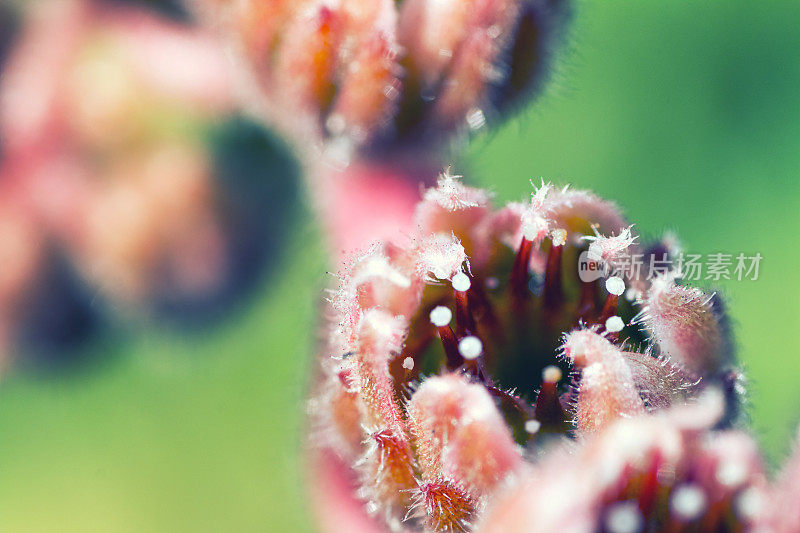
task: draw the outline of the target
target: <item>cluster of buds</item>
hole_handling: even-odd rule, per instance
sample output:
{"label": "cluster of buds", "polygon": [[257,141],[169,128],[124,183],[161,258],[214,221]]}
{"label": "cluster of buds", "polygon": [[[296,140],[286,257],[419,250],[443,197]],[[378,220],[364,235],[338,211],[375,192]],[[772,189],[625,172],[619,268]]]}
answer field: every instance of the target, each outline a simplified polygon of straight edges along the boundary
{"label": "cluster of buds", "polygon": [[466,129],[477,129],[533,91],[542,77],[563,16],[562,2],[550,0],[406,0],[402,1],[384,0],[245,0],[237,2],[196,0],[202,14],[235,37],[237,47],[256,90],[255,99],[271,120],[308,144],[308,139],[339,140],[355,148],[388,140],[395,144],[420,143],[440,139],[443,133]]}
{"label": "cluster of buds", "polygon": [[612,267],[630,254],[670,254],[672,239],[643,247],[615,205],[588,192],[542,184],[527,202],[492,209],[489,194],[445,173],[419,204],[414,217],[421,234],[404,245],[378,243],[355,258],[341,273],[339,286],[330,296],[332,314],[321,356],[321,368],[309,408],[316,430],[312,444],[329,484],[351,490],[317,495],[323,509],[351,509],[365,531],[544,531],[566,526],[568,531],[739,531],[767,523],[764,499],[768,486],[755,446],[747,435],[732,429],[743,388],[717,297],[679,283],[679,272],[670,272],[655,279],[609,277],[581,280],[578,265],[582,252]]}

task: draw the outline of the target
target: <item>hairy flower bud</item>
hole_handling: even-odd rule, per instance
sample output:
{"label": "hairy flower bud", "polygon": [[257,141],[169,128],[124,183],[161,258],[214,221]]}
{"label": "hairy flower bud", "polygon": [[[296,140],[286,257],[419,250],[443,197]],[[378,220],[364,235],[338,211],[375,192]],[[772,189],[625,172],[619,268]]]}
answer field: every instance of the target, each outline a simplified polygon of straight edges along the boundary
{"label": "hairy flower bud", "polygon": [[582,370],[576,400],[576,427],[583,432],[595,431],[603,427],[611,420],[621,417],[630,417],[644,412],[644,403],[635,386],[632,373],[623,356],[622,351],[600,335],[590,330],[578,330],[566,335],[563,347],[564,353],[574,366]]}
{"label": "hairy flower bud", "polygon": [[660,350],[674,361],[700,376],[710,375],[718,372],[730,363],[731,351],[731,343],[724,318],[721,313],[718,297],[714,294],[709,295],[695,288],[678,285],[675,280],[675,274],[671,273],[659,277],[653,282],[648,292],[644,303],[647,329]]}
{"label": "hairy flower bud", "polygon": [[520,466],[521,456],[503,419],[486,389],[455,374],[450,374],[442,377],[433,377],[424,381],[408,404],[409,424],[416,439],[423,478],[458,480],[472,489],[476,496],[489,493],[497,483]]}

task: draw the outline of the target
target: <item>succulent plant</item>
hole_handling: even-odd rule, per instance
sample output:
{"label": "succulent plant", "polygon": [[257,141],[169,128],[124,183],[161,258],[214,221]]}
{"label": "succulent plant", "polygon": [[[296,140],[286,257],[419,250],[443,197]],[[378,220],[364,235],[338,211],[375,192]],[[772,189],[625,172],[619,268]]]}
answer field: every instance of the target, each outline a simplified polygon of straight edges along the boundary
{"label": "succulent plant", "polygon": [[[542,531],[564,526],[570,531],[737,531],[766,523],[763,501],[769,485],[754,441],[738,429],[743,380],[735,365],[729,332],[718,296],[680,283],[680,271],[638,272],[620,268],[633,257],[644,258],[645,265],[676,251],[672,238],[644,247],[615,205],[588,192],[541,184],[527,201],[494,210],[488,192],[466,186],[446,172],[435,187],[427,190],[414,215],[420,233],[403,244],[377,243],[356,257],[343,270],[329,300],[331,308],[317,381],[308,407],[314,427],[312,451],[330,483],[349,488],[318,498],[329,509],[331,497],[375,529],[442,531]],[[588,259],[599,265],[595,278],[586,278],[579,266]]]}

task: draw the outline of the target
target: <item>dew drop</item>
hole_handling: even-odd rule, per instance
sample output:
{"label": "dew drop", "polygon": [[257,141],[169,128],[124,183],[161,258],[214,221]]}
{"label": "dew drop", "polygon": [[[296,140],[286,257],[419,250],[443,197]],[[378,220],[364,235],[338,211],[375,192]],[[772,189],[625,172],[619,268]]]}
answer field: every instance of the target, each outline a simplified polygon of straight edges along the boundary
{"label": "dew drop", "polygon": [[549,383],[555,383],[559,382],[563,378],[563,374],[560,368],[554,365],[549,365],[543,369],[542,376],[544,382]]}
{"label": "dew drop", "polygon": [[480,356],[483,350],[482,342],[475,336],[466,336],[459,341],[458,348],[459,352],[464,359],[469,360],[473,360]]}
{"label": "dew drop", "polygon": [[540,430],[541,426],[541,422],[535,419],[530,419],[525,422],[524,427],[525,431],[531,435],[536,434]]}
{"label": "dew drop", "polygon": [[764,496],[761,490],[751,487],[738,494],[734,503],[737,515],[742,519],[751,521],[757,519],[761,514],[765,505]]}
{"label": "dew drop", "polygon": [[605,328],[607,332],[614,333],[618,332],[623,329],[625,325],[623,320],[618,316],[615,315],[608,318],[605,323]]}
{"label": "dew drop", "polygon": [[692,521],[700,517],[705,510],[707,501],[706,496],[700,487],[693,485],[684,485],[674,490],[671,499],[671,508],[673,513],[679,518],[686,521]]}
{"label": "dew drop", "polygon": [[644,523],[641,513],[635,501],[625,501],[613,505],[607,513],[605,521],[606,529],[611,533],[637,533],[642,531]]}
{"label": "dew drop", "polygon": [[339,113],[332,113],[327,119],[325,123],[327,129],[330,134],[334,136],[338,136],[343,134],[345,130],[346,126],[346,122],[344,116]]}
{"label": "dew drop", "polygon": [[449,324],[452,318],[452,311],[448,308],[444,306],[437,306],[430,312],[429,317],[432,324],[437,327],[441,327],[445,326]]}
{"label": "dew drop", "polygon": [[735,487],[740,485],[746,481],[748,472],[746,466],[738,461],[728,460],[720,463],[717,467],[715,474],[716,479],[722,484],[729,487]]}
{"label": "dew drop", "polygon": [[607,279],[605,283],[606,290],[611,294],[617,296],[622,295],[625,290],[625,283],[620,277],[614,276]]}
{"label": "dew drop", "polygon": [[469,290],[471,286],[471,281],[467,275],[462,272],[460,272],[453,276],[452,281],[452,285],[454,289],[459,292],[465,292]]}

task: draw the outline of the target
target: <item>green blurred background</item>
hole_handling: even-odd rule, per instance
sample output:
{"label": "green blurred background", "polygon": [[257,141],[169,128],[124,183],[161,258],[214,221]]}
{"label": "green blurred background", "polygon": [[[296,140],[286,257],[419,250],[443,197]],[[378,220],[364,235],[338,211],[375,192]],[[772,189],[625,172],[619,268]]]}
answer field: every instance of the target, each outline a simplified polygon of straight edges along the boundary
{"label": "green blurred background", "polygon": [[[666,229],[677,230],[687,251],[763,254],[759,281],[725,282],[721,287],[729,303],[741,357],[750,378],[751,421],[773,462],[785,455],[800,415],[800,285],[798,239],[800,212],[800,2],[711,0],[580,2],[555,79],[543,97],[500,130],[475,139],[454,166],[469,179],[495,190],[500,200],[518,199],[530,192],[530,177],[585,187],[618,201],[643,235],[656,236]],[[137,532],[304,531],[312,529],[302,477],[303,402],[310,356],[316,336],[315,317],[328,271],[318,230],[307,209],[301,211],[286,230],[291,236],[283,261],[250,304],[216,328],[189,339],[154,326],[128,336],[126,344],[102,343],[92,348],[103,363],[65,375],[11,374],[0,386],[0,530],[14,532]]]}

